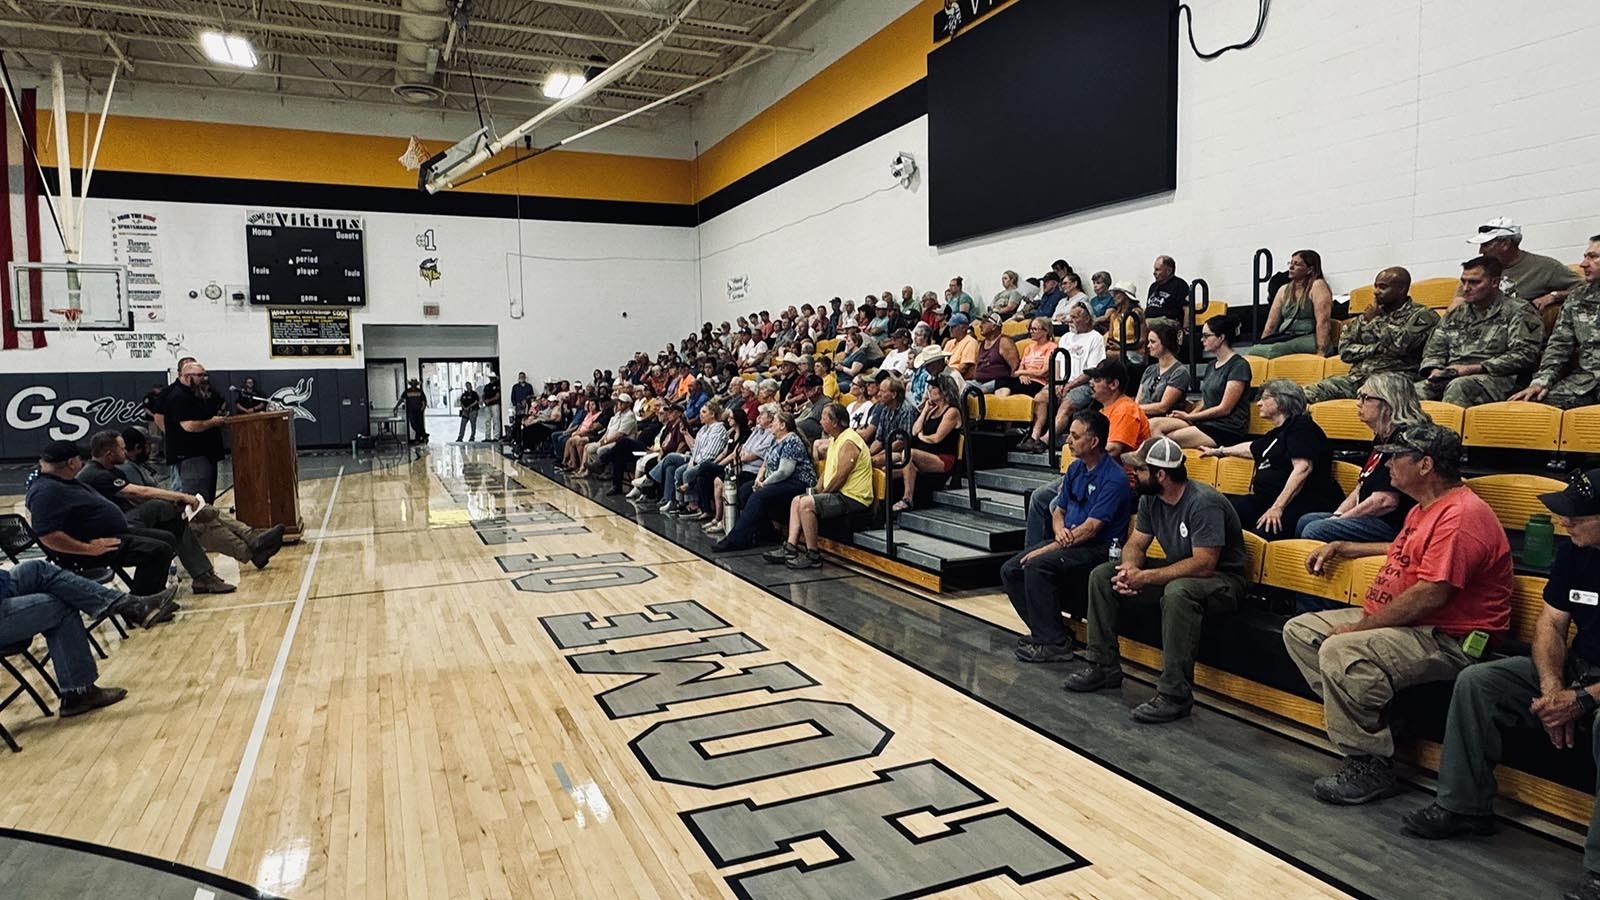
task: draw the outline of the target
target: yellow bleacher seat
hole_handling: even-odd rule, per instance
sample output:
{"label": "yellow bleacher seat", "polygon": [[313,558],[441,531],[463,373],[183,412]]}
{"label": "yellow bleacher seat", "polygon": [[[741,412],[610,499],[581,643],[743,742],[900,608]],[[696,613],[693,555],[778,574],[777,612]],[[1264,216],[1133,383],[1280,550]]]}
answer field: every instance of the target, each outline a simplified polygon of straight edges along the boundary
{"label": "yellow bleacher seat", "polygon": [[1343,603],[1350,603],[1352,560],[1342,559],[1329,560],[1322,575],[1313,575],[1306,570],[1306,560],[1312,551],[1324,545],[1320,542],[1302,539],[1286,539],[1267,542],[1261,583],[1276,588],[1294,591]]}
{"label": "yellow bleacher seat", "polygon": [[1206,307],[1195,316],[1195,324],[1202,324],[1211,319],[1228,312],[1228,306],[1225,301],[1217,300],[1209,300]]}
{"label": "yellow bleacher seat", "polygon": [[1284,378],[1302,386],[1312,384],[1322,379],[1326,358],[1315,354],[1292,354],[1269,360],[1266,369],[1266,380]]}
{"label": "yellow bleacher seat", "polygon": [[1252,460],[1235,457],[1227,457],[1217,460],[1216,486],[1221,493],[1232,495],[1249,495],[1254,473],[1254,464]]}
{"label": "yellow bleacher seat", "polygon": [[[1003,398],[989,395],[984,398],[984,421],[994,421],[1032,423],[1032,398],[1024,395],[1011,395]],[[967,404],[969,417],[976,422],[979,411],[977,398],[968,397]]]}
{"label": "yellow bleacher seat", "polygon": [[1600,406],[1587,406],[1566,411],[1562,418],[1560,445],[1561,451],[1585,453],[1600,453]]}
{"label": "yellow bleacher seat", "polygon": [[1349,315],[1356,316],[1363,312],[1375,302],[1375,287],[1370,284],[1353,289],[1349,295]]}
{"label": "yellow bleacher seat", "polygon": [[1259,388],[1267,380],[1268,360],[1264,358],[1245,355],[1245,359],[1251,368],[1251,387]]}
{"label": "yellow bleacher seat", "polygon": [[1430,418],[1434,423],[1458,432],[1462,431],[1466,410],[1461,407],[1441,401],[1421,400],[1419,404],[1424,412],[1428,414]]}
{"label": "yellow bleacher seat", "polygon": [[1075,456],[1067,446],[1063,445],[1059,452],[1059,471],[1064,474],[1075,458]]}
{"label": "yellow bleacher seat", "polygon": [[1543,596],[1547,578],[1532,576],[1516,576],[1514,590],[1510,600],[1512,608],[1511,617],[1511,636],[1520,641],[1532,643],[1537,622],[1542,611],[1546,606]]}
{"label": "yellow bleacher seat", "polygon": [[1014,341],[1019,357],[1025,354],[1033,342],[1031,338],[1022,338],[1024,339]]}
{"label": "yellow bleacher seat", "polygon": [[[1565,482],[1541,476],[1524,474],[1495,474],[1467,479],[1464,483],[1487,503],[1507,530],[1522,531],[1533,514],[1550,512],[1538,498],[1539,494],[1563,490],[1567,486]],[[1565,530],[1557,524],[1555,533],[1566,534]]]}
{"label": "yellow bleacher seat", "polygon": [[1338,357],[1328,357],[1325,361],[1323,378],[1327,378],[1342,375],[1346,375],[1350,372],[1351,366]]}
{"label": "yellow bleacher seat", "polygon": [[816,350],[817,354],[831,354],[837,349],[840,344],[840,340],[836,338],[834,339],[825,339],[816,342]]}
{"label": "yellow bleacher seat", "polygon": [[1563,417],[1560,409],[1541,403],[1506,401],[1479,405],[1466,410],[1462,432],[1464,446],[1557,451]]}
{"label": "yellow bleacher seat", "polygon": [[1247,435],[1264,435],[1271,431],[1274,426],[1271,421],[1262,417],[1255,402],[1248,403],[1250,415],[1247,427]]}
{"label": "yellow bleacher seat", "polygon": [[1359,606],[1363,604],[1368,590],[1386,562],[1388,556],[1384,554],[1358,558],[1349,561],[1351,566],[1350,581],[1350,598],[1348,602],[1352,605]]}
{"label": "yellow bleacher seat", "polygon": [[1443,310],[1447,308],[1459,288],[1460,283],[1458,278],[1433,278],[1415,282],[1410,287],[1410,297],[1421,305],[1437,310]]}
{"label": "yellow bleacher seat", "polygon": [[874,498],[877,502],[887,498],[887,478],[885,469],[874,467],[872,471]]}
{"label": "yellow bleacher seat", "polygon": [[1246,579],[1252,583],[1261,581],[1264,567],[1266,552],[1269,543],[1264,539],[1247,530],[1243,534],[1247,559]]}
{"label": "yellow bleacher seat", "polygon": [[1187,448],[1184,452],[1186,457],[1186,467],[1190,480],[1214,486],[1216,482],[1217,459],[1213,457],[1202,457],[1199,450]]}
{"label": "yellow bleacher seat", "polygon": [[1028,320],[1020,321],[1014,321],[1008,320],[1002,324],[1002,334],[1015,338],[1019,336],[1027,336],[1030,322]]}
{"label": "yellow bleacher seat", "polygon": [[852,394],[846,393],[840,395],[837,402],[838,402],[848,408],[852,404],[856,401]]}
{"label": "yellow bleacher seat", "polygon": [[1333,475],[1347,495],[1356,489],[1359,484],[1361,467],[1352,463],[1336,460],[1333,464]]}
{"label": "yellow bleacher seat", "polygon": [[1312,418],[1323,430],[1329,439],[1369,442],[1373,439],[1372,431],[1358,418],[1358,401],[1351,399],[1334,399],[1314,404],[1309,407]]}

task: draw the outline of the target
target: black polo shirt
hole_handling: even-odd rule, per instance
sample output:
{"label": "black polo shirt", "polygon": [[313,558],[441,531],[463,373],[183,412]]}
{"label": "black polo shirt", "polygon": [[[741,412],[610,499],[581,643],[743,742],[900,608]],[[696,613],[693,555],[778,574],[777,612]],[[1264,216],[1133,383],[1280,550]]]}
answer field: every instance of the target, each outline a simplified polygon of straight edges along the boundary
{"label": "black polo shirt", "polygon": [[1570,614],[1578,629],[1570,651],[1592,665],[1600,664],[1600,548],[1578,547],[1564,540],[1558,547],[1544,594],[1546,604],[1559,611]]}
{"label": "black polo shirt", "polygon": [[192,433],[182,428],[182,421],[207,421],[217,413],[213,398],[200,396],[181,383],[169,389],[165,403],[167,455],[172,462],[188,458],[202,457],[217,461],[223,457],[223,436],[220,427]]}
{"label": "black polo shirt", "polygon": [[1166,281],[1149,285],[1146,299],[1146,317],[1162,317],[1182,323],[1190,294],[1190,285],[1183,279],[1174,275]]}
{"label": "black polo shirt", "polygon": [[94,460],[88,460],[77,476],[77,481],[93,488],[100,494],[114,503],[125,512],[133,508],[139,502],[123,495],[120,491],[130,483],[120,471],[106,468]]}
{"label": "black polo shirt", "polygon": [[34,530],[40,535],[61,532],[76,540],[85,542],[104,537],[119,537],[128,531],[128,523],[122,510],[90,485],[42,472],[27,489],[25,501]]}

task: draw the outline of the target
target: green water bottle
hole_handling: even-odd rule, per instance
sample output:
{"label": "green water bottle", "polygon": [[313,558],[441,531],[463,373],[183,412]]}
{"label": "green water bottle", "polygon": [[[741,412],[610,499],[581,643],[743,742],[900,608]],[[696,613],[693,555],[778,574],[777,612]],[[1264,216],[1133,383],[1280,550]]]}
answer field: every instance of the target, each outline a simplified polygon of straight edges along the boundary
{"label": "green water bottle", "polygon": [[1548,568],[1553,561],[1553,551],[1554,529],[1550,514],[1539,513],[1531,516],[1526,526],[1523,559],[1524,564],[1533,568]]}

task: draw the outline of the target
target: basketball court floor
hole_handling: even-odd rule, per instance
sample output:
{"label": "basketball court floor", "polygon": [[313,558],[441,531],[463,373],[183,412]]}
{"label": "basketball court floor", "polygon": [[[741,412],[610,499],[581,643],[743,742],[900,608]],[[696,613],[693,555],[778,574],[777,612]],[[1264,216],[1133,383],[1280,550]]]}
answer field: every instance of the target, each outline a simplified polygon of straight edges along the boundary
{"label": "basketball court floor", "polygon": [[1429,799],[1420,788],[1368,809],[1333,809],[1311,801],[1305,786],[1335,763],[1314,736],[1287,734],[1216,704],[1159,730],[1128,722],[1125,710],[1149,693],[1148,680],[1130,679],[1121,695],[1065,696],[1059,667],[1015,663],[1008,607],[997,594],[928,598],[835,563],[805,573],[766,565],[755,552],[710,558],[698,528],[599,497],[603,484],[566,485],[478,446],[439,445],[361,461],[318,459],[301,487],[307,540],[241,580],[239,594],[190,602],[174,623],[112,644],[101,681],[130,689],[126,702],[75,720],[44,718],[20,701],[3,713],[23,752],[0,755],[0,896],[188,898],[881,897],[1551,897],[1581,870],[1573,833],[1540,824],[1505,824],[1495,839],[1428,845],[1398,835],[1398,816]]}

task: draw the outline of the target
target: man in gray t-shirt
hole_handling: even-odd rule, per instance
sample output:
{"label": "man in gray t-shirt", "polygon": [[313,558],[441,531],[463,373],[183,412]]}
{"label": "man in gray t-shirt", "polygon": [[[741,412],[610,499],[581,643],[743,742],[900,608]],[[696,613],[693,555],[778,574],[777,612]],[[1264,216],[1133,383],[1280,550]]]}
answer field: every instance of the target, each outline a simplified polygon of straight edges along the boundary
{"label": "man in gray t-shirt", "polygon": [[[1205,614],[1235,610],[1247,587],[1247,557],[1240,520],[1229,502],[1211,486],[1189,481],[1182,449],[1168,437],[1148,439],[1137,451],[1123,455],[1123,464],[1135,472],[1140,500],[1137,521],[1120,559],[1096,567],[1088,582],[1088,665],[1070,673],[1063,686],[1070,691],[1085,692],[1120,686],[1122,679],[1116,625],[1119,608],[1124,601],[1157,602],[1161,605],[1163,666],[1154,697],[1132,710],[1134,721],[1163,724],[1187,716],[1192,708],[1193,672]],[[1153,541],[1159,541],[1167,564],[1159,568],[1146,568],[1146,552]]]}

